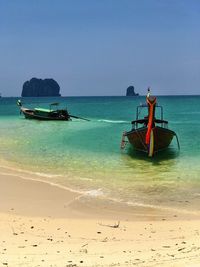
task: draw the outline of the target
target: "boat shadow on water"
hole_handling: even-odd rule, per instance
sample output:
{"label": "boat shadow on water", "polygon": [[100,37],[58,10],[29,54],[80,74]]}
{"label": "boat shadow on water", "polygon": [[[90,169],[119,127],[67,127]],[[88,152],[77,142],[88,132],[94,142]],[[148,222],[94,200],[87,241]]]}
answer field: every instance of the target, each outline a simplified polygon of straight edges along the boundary
{"label": "boat shadow on water", "polygon": [[132,147],[128,147],[127,150],[127,154],[132,158],[136,159],[141,160],[152,163],[153,165],[157,165],[161,164],[162,161],[165,161],[175,159],[180,155],[180,151],[173,147],[169,147],[166,149],[157,153],[152,157],[147,157],[146,154],[140,151],[136,150]]}

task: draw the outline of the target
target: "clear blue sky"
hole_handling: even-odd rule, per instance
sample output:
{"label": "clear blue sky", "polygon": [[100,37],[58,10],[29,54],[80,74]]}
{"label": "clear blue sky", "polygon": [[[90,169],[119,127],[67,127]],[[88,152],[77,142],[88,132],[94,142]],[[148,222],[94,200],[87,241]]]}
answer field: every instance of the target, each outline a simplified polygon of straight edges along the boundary
{"label": "clear blue sky", "polygon": [[21,94],[23,82],[33,77],[44,78],[54,78],[60,85],[62,95],[123,95],[128,85],[134,85],[136,90],[142,94],[146,93],[147,86],[151,86],[154,94],[200,94],[200,0],[195,0],[0,0],[0,91],[5,96],[16,96]]}

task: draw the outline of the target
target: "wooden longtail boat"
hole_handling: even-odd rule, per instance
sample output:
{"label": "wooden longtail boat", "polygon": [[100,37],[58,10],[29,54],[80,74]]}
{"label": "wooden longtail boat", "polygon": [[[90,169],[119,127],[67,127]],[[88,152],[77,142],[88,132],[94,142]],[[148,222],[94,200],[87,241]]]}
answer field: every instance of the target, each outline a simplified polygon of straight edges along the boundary
{"label": "wooden longtail boat", "polygon": [[46,120],[68,121],[72,119],[71,118],[79,119],[89,121],[89,119],[87,119],[69,114],[67,110],[68,109],[52,109],[52,106],[57,106],[60,104],[58,103],[54,103],[50,104],[50,108],[49,109],[39,108],[30,109],[23,107],[21,101],[19,100],[18,99],[17,104],[20,108],[20,114],[23,113],[26,119]]}
{"label": "wooden longtail boat", "polygon": [[46,109],[38,108],[33,109],[33,110],[21,107],[21,111],[24,115],[26,119],[30,119],[45,120],[70,120],[70,117],[66,110],[50,110]]}
{"label": "wooden longtail boat", "polygon": [[[122,137],[121,148],[124,148],[126,143],[125,138],[127,138],[129,142],[136,150],[146,152],[150,158],[156,153],[167,148],[170,144],[173,138],[176,137],[179,149],[180,148],[178,138],[175,132],[169,129],[168,128],[168,121],[163,119],[163,108],[157,104],[155,96],[152,96],[148,93],[146,100],[147,103],[139,106],[137,108],[136,120],[132,121],[132,128],[129,132],[124,132]],[[142,119],[138,119],[142,108],[143,110],[145,107],[148,111],[148,115]],[[155,113],[156,109],[160,109],[160,119],[155,118]]]}
{"label": "wooden longtail boat", "polygon": [[37,108],[31,109],[26,108],[22,106],[22,104],[20,100],[18,100],[17,104],[20,108],[20,113],[23,113],[25,117],[25,118],[29,119],[44,120],[70,120],[70,116],[67,110],[68,109],[52,109],[52,106],[56,106],[60,103],[54,103],[50,104],[50,109]]}

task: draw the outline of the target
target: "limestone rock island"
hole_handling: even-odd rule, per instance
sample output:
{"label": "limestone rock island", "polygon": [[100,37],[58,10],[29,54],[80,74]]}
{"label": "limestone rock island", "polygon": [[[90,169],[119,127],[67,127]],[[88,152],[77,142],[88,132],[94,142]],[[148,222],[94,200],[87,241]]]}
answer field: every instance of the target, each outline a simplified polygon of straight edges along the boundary
{"label": "limestone rock island", "polygon": [[56,97],[61,96],[59,92],[60,92],[60,87],[57,82],[53,79],[43,79],[33,78],[29,81],[26,81],[23,85],[23,87],[21,95],[23,97]]}
{"label": "limestone rock island", "polygon": [[134,86],[129,86],[126,91],[126,96],[140,96],[138,95],[140,94],[136,93],[135,92]]}

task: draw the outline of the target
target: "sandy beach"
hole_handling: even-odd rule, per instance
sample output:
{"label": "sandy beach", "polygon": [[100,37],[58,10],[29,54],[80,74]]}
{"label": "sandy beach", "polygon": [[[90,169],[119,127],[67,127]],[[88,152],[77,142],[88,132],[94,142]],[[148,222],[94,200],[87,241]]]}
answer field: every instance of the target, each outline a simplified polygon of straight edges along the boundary
{"label": "sandy beach", "polygon": [[200,81],[200,0],[124,0],[31,0],[0,0],[0,53],[1,57],[0,88],[0,267],[200,267]]}
{"label": "sandy beach", "polygon": [[87,195],[82,195],[44,182],[31,180],[12,172],[1,169],[0,182],[0,232],[1,236],[0,245],[0,266],[31,266],[66,266],[70,267],[75,266],[185,266],[200,266],[200,224],[198,216],[188,216],[166,212],[165,214],[151,209],[139,208],[126,209],[108,202],[97,201],[96,199],[89,199]]}

